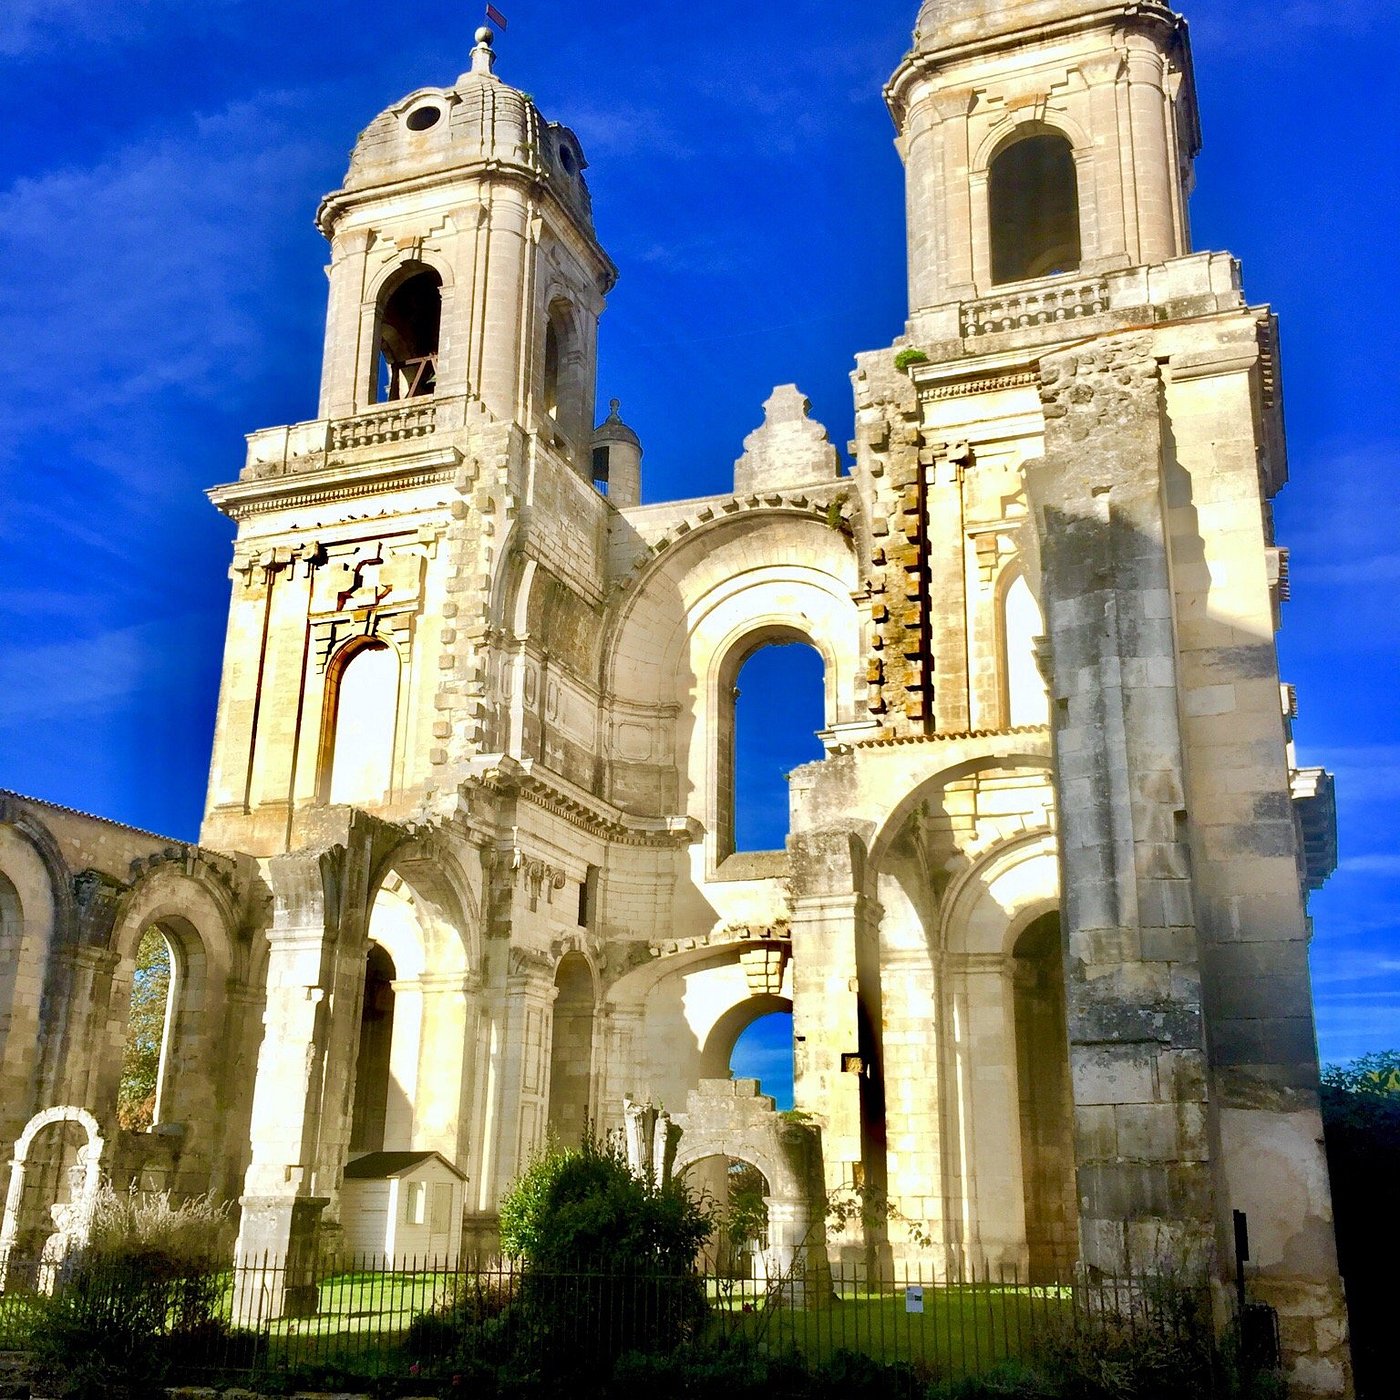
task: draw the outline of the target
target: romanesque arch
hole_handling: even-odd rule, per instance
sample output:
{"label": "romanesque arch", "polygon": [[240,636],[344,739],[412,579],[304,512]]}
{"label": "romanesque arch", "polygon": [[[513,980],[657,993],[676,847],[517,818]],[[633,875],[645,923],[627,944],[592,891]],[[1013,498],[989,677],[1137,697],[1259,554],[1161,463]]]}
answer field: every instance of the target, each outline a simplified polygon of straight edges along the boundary
{"label": "romanesque arch", "polygon": [[[0,1292],[4,1289],[10,1265],[23,1261],[27,1269],[38,1264],[41,1253],[51,1265],[59,1261],[70,1246],[86,1239],[102,1178],[104,1141],[97,1121],[88,1110],[75,1106],[57,1106],[42,1111],[29,1120],[15,1144],[0,1229]],[[56,1236],[59,1247],[55,1252],[50,1245]],[[37,1275],[41,1285],[44,1281],[42,1270]]]}
{"label": "romanesque arch", "polygon": [[732,819],[728,814],[731,773],[722,760],[727,735],[732,741],[733,687],[739,664],[765,642],[798,640],[811,644],[824,658],[827,726],[859,718],[857,664],[862,651],[858,611],[851,597],[860,580],[849,536],[800,508],[777,504],[702,521],[645,568],[613,615],[603,656],[603,684],[617,699],[609,753],[609,796],[627,811],[658,813],[683,809],[705,827],[704,860],[712,876],[732,847]]}

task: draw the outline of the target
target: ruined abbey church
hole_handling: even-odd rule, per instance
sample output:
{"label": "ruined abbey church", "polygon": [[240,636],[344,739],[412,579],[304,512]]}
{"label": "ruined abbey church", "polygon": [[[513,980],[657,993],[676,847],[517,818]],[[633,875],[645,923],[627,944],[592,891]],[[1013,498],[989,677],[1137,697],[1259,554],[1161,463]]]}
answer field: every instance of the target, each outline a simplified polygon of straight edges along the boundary
{"label": "ruined abbey church", "polygon": [[[1305,1394],[1347,1392],[1345,1323],[1320,1125],[1305,902],[1334,859],[1330,777],[1295,766],[1274,641],[1289,576],[1269,505],[1286,480],[1277,326],[1227,253],[1192,250],[1187,205],[1200,137],[1186,23],[1160,0],[928,0],[885,93],[907,177],[909,321],[895,344],[856,355],[849,468],[794,386],[776,388],[722,496],[643,505],[641,443],[594,399],[597,329],[617,271],[597,238],[579,140],[498,75],[489,30],[454,83],[414,91],[370,122],[317,219],[330,247],[329,298],[317,418],[253,433],[239,479],[209,494],[237,525],[222,684],[201,844],[187,846],[11,794],[0,796],[0,1140],[11,1166],[1,1249],[37,1248],[88,1176],[236,1199],[242,1255],[291,1260],[336,1240],[370,1249],[375,1204],[391,1187],[424,1250],[490,1249],[499,1196],[544,1141],[622,1125],[626,1100],[665,1107],[680,1128],[677,1169],[743,1158],[768,1180],[772,1238],[794,1249],[820,1239],[823,1191],[880,1193],[889,1219],[824,1244],[940,1276],[988,1262],[1040,1279],[1082,1268],[1104,1278],[1192,1258],[1233,1275],[1232,1210],[1249,1214],[1252,1295],[1277,1307],[1292,1377]],[[824,758],[792,773],[786,850],[735,851],[735,677],[758,648],[796,641],[815,647],[825,667]],[[173,967],[152,1127],[124,1130],[115,1113],[138,945],[155,928]],[[728,1072],[736,1038],[775,1009],[793,1013],[796,1118]]]}

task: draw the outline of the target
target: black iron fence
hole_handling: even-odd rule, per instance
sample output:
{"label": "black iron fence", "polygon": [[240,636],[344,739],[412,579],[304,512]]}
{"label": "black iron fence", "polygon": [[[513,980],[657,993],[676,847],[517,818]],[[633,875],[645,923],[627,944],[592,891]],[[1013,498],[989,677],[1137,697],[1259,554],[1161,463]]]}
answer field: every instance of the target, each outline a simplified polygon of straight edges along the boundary
{"label": "black iron fence", "polygon": [[[1187,1347],[1212,1338],[1208,1290],[1153,1276],[1097,1282],[1075,1275],[1056,1283],[1025,1283],[1009,1269],[982,1268],[949,1278],[836,1264],[823,1277],[735,1278],[708,1270],[677,1276],[599,1266],[542,1274],[510,1260],[479,1268],[412,1260],[390,1268],[374,1258],[327,1260],[292,1273],[274,1260],[191,1273],[138,1261],[75,1259],[58,1267],[20,1258],[7,1262],[0,1302],[0,1350],[31,1350],[58,1325],[79,1337],[122,1331],[112,1345],[129,1345],[131,1329],[143,1329],[170,1379],[189,1383],[246,1382],[270,1375],[329,1373],[369,1380],[390,1376],[449,1380],[474,1367],[605,1367],[630,1351],[668,1352],[690,1344],[751,1345],[771,1354],[792,1353],[815,1365],[846,1351],[903,1367],[920,1382],[969,1376],[1060,1346],[1118,1344],[1142,1334]],[[1199,1394],[1211,1393],[1209,1360]]]}

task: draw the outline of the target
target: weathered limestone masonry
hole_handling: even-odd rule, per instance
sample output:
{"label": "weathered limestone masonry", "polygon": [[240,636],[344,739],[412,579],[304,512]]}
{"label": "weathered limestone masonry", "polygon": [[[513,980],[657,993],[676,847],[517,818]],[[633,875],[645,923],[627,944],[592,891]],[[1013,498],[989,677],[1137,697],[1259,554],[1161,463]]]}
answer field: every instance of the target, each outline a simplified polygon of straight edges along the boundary
{"label": "weathered limestone masonry", "polygon": [[[210,494],[237,525],[225,662],[201,847],[0,794],[0,1139],[24,1147],[15,1239],[41,1248],[86,1140],[105,1141],[114,1177],[240,1199],[240,1253],[286,1263],[285,1310],[306,1305],[304,1265],[347,1234],[346,1165],[378,1151],[437,1153],[465,1178],[464,1247],[493,1249],[499,1198],[541,1143],[664,1109],[683,1131],[675,1160],[698,1181],[723,1183],[735,1158],[766,1177],[773,1276],[799,1258],[818,1287],[828,1258],[947,1277],[989,1264],[1048,1282],[1081,1267],[1108,1278],[1164,1266],[1206,1269],[1226,1310],[1232,1209],[1250,1215],[1252,1296],[1274,1304],[1298,1394],[1348,1394],[1346,1327],[1320,1133],[1304,900],[1336,863],[1330,776],[1294,768],[1274,643],[1288,573],[1268,504],[1286,480],[1275,327],[1227,254],[1191,250],[1187,206],[1199,134],[1186,23],[1159,0],[929,0],[886,94],[907,176],[910,309],[904,336],[856,359],[850,472],[797,385],[776,387],[719,496],[642,505],[641,444],[615,401],[596,429],[596,330],[617,273],[597,238],[579,141],[498,77],[489,30],[455,83],[414,92],[370,122],[317,218],[331,251],[319,418],[252,434],[240,479]],[[737,850],[736,686],[751,654],[794,641],[821,655],[824,758],[792,774],[786,850]],[[114,1131],[137,945],[155,929],[171,951],[172,982],[151,1131]],[[738,1036],[772,1011],[793,1013],[796,1125],[730,1068]],[[864,1199],[866,1227],[823,1236],[824,1194]]]}
{"label": "weathered limestone masonry", "polygon": [[1170,568],[1161,503],[1163,417],[1160,376],[1150,336],[1128,336],[1041,358],[1047,456],[1026,473],[1041,532],[1041,578],[1050,648],[1070,1038],[1079,1162],[1080,1236],[1085,1263],[1113,1275],[1161,1255],[1188,1261],[1204,1255],[1210,1228],[1208,1101],[1199,949],[1190,878],[1183,751],[1178,718]]}

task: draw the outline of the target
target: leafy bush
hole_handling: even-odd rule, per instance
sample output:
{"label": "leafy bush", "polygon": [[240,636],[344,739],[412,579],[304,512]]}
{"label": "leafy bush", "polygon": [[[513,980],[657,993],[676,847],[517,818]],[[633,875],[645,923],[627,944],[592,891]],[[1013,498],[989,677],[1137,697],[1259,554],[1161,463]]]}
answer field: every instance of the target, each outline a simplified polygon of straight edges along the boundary
{"label": "leafy bush", "polygon": [[652,1273],[693,1273],[696,1254],[712,1229],[712,1219],[680,1180],[664,1183],[632,1174],[621,1148],[588,1140],[576,1148],[551,1148],[537,1158],[511,1188],[500,1205],[501,1248],[536,1270],[568,1271],[595,1266],[643,1268]]}
{"label": "leafy bush", "polygon": [[929,358],[926,352],[921,349],[908,347],[897,352],[894,361],[896,369],[903,371],[913,365],[927,362]]}
{"label": "leafy bush", "polygon": [[464,1337],[470,1336],[478,1347],[491,1340],[489,1325],[506,1315],[515,1296],[514,1280],[507,1275],[470,1275],[462,1278],[454,1292],[431,1312],[417,1316],[410,1325],[405,1338],[405,1349],[416,1361],[434,1363],[455,1353]]}
{"label": "leafy bush", "polygon": [[517,1317],[499,1320],[536,1364],[549,1372],[608,1369],[625,1352],[674,1348],[696,1334],[708,1311],[703,1284],[696,1271],[697,1252],[712,1230],[712,1217],[680,1181],[661,1182],[633,1174],[620,1148],[586,1140],[579,1148],[551,1148],[531,1164],[501,1202],[502,1249],[524,1262]]}
{"label": "leafy bush", "polygon": [[107,1188],[98,1196],[88,1245],[65,1261],[52,1296],[40,1302],[30,1340],[37,1371],[51,1394],[63,1397],[137,1397],[157,1393],[173,1357],[224,1336],[227,1325],[216,1315],[230,1241],[226,1210],[207,1197],[176,1205],[167,1193],[151,1196],[120,1196]]}
{"label": "leafy bush", "polygon": [[1400,1050],[1365,1056],[1346,1066],[1330,1067],[1323,1074],[1322,1104],[1326,1149],[1331,1180],[1340,1268],[1345,1281],[1352,1328],[1352,1345],[1358,1393],[1362,1398],[1388,1394],[1392,1384],[1391,1339],[1394,1260],[1400,1252],[1400,1214],[1387,1206],[1400,1175]]}

